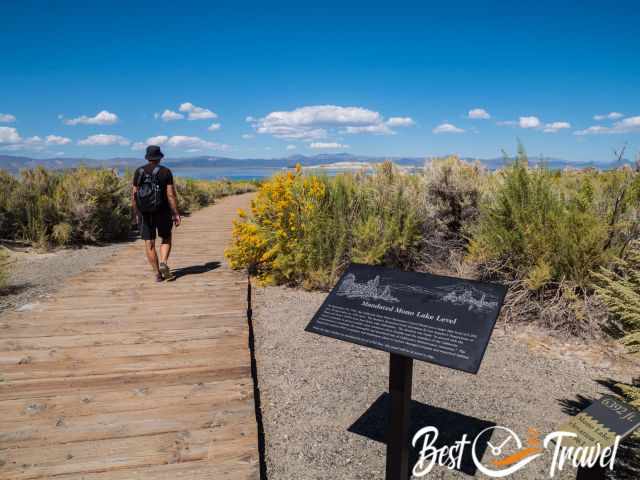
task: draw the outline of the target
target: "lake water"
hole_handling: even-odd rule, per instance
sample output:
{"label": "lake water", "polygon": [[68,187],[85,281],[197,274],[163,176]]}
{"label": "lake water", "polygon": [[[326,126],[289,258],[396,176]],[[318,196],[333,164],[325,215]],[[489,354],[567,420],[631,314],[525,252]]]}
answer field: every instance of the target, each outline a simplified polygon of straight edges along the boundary
{"label": "lake water", "polygon": [[[242,168],[234,167],[204,167],[200,168],[178,167],[171,167],[172,171],[176,176],[195,179],[212,180],[225,178],[231,180],[247,180],[268,178],[277,173],[282,172],[291,171],[293,169],[268,167],[246,167]],[[359,170],[339,169],[324,168],[322,169],[305,169],[304,172],[322,175],[333,176],[342,173]]]}
{"label": "lake water", "polygon": [[231,180],[243,180],[262,179],[270,177],[277,172],[285,171],[287,169],[263,167],[249,167],[245,168],[221,167],[189,168],[172,167],[173,174],[180,177],[208,180],[220,179],[223,178]]}

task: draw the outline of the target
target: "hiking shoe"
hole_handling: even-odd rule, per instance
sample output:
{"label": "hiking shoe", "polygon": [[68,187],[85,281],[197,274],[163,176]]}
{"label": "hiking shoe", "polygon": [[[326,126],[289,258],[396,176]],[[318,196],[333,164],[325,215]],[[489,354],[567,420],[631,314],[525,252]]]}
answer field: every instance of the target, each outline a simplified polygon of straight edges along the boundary
{"label": "hiking shoe", "polygon": [[159,282],[163,282],[164,280],[164,278],[162,274],[161,273],[157,273],[156,276],[156,280],[154,281]]}
{"label": "hiking shoe", "polygon": [[161,263],[160,262],[159,267],[160,272],[164,279],[173,279],[170,269],[166,263]]}

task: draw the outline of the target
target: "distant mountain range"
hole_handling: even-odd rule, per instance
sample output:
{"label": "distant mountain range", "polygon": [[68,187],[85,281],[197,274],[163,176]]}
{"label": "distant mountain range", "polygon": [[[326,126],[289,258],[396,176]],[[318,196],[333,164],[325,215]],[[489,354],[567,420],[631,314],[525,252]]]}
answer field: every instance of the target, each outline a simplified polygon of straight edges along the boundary
{"label": "distant mountain range", "polygon": [[[391,160],[399,165],[408,166],[422,166],[428,158],[424,157],[386,157],[366,156],[343,153],[335,154],[320,154],[311,156],[299,155],[271,159],[257,158],[238,159],[214,156],[202,156],[167,159],[162,164],[175,168],[256,168],[283,168],[292,167],[299,163],[303,166],[314,166],[331,164],[341,162],[353,162],[376,163],[386,160]],[[61,169],[72,168],[82,165],[93,167],[106,167],[121,170],[128,168],[135,168],[144,163],[143,159],[136,157],[118,157],[102,160],[83,158],[71,158],[65,157],[38,159],[20,156],[0,155],[0,168],[15,174],[26,168],[32,168],[40,165],[50,169]],[[610,169],[619,167],[623,165],[634,165],[631,161],[626,159],[622,162],[593,161],[583,162],[572,162],[557,158],[551,158],[529,157],[529,163],[534,164],[545,162],[551,169],[574,168],[587,168]],[[505,166],[505,158],[476,159],[472,158],[463,158],[468,161],[479,161],[490,169],[495,169]]]}

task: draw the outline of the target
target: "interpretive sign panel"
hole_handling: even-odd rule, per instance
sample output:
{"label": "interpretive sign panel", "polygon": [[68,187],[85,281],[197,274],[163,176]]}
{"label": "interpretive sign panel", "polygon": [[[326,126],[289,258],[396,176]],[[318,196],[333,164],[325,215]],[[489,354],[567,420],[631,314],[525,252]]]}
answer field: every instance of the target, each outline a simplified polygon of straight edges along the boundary
{"label": "interpretive sign panel", "polygon": [[505,287],[494,284],[415,272],[405,272],[393,269],[357,264],[352,264],[343,275],[306,328],[310,332],[472,373],[477,373],[506,293]]}
{"label": "interpretive sign panel", "polygon": [[575,433],[577,437],[564,439],[562,443],[567,446],[575,446],[590,447],[598,445],[602,448],[610,447],[615,444],[616,437],[624,438],[640,426],[640,410],[610,395],[604,395],[603,397],[595,401],[586,409],[562,425],[558,430]]}

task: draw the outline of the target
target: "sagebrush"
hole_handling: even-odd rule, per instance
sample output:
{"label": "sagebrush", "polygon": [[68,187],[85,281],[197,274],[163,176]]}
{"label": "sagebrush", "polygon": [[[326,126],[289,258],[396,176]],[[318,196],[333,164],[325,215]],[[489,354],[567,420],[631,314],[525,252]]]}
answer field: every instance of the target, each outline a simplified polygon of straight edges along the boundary
{"label": "sagebrush", "polygon": [[[120,175],[113,169],[96,169],[84,167],[61,171],[51,171],[39,167],[22,171],[18,178],[0,169],[0,239],[28,242],[42,248],[77,244],[98,243],[126,239],[133,221],[131,207],[131,172]],[[254,183],[245,182],[187,180],[176,178],[180,211],[188,213],[211,203],[216,199],[226,195],[248,191],[255,189]]]}
{"label": "sagebrush", "polygon": [[594,294],[598,272],[613,265],[627,254],[633,241],[640,232],[640,178],[637,172],[627,167],[611,171],[585,170],[551,170],[544,165],[530,166],[522,148],[515,160],[505,160],[505,167],[493,172],[454,157],[430,161],[421,172],[408,173],[390,163],[380,164],[373,173],[347,173],[332,177],[304,173],[301,169],[277,175],[262,185],[249,212],[243,212],[235,223],[233,241],[226,253],[234,268],[247,268],[266,283],[285,284],[324,289],[331,287],[349,262],[355,262],[453,274],[502,282],[511,286],[504,313],[506,317],[540,321],[554,328],[582,335],[595,335],[610,314],[601,299]]}

